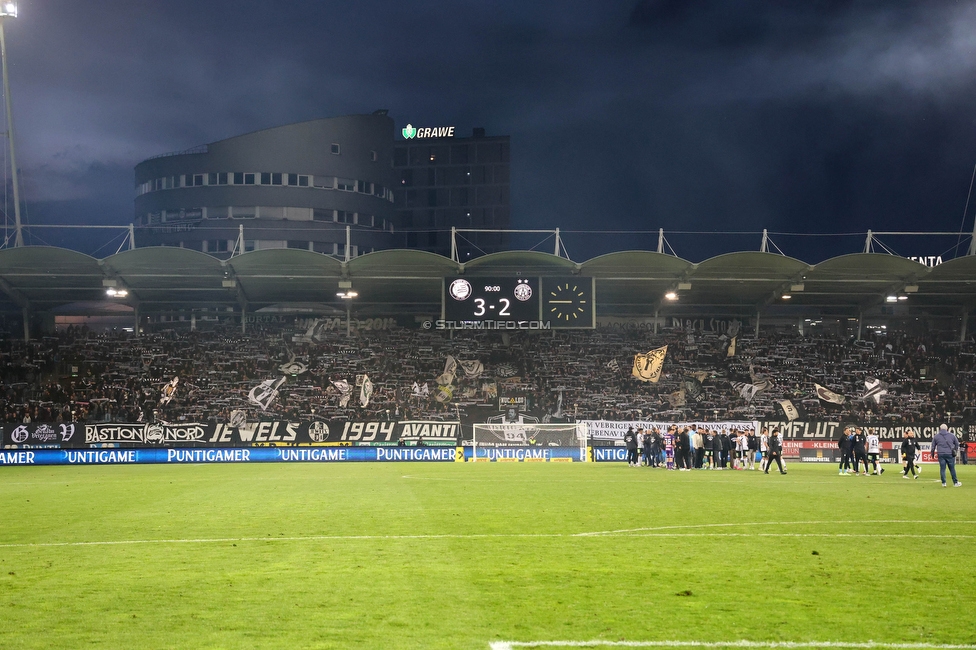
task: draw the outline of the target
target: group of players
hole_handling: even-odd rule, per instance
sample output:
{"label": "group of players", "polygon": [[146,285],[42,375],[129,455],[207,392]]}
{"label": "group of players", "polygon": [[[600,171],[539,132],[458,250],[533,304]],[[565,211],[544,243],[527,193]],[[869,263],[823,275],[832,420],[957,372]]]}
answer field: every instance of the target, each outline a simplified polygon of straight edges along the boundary
{"label": "group of players", "polygon": [[[782,441],[778,430],[774,428],[771,432],[764,427],[758,437],[752,430],[712,430],[704,427],[671,425],[665,431],[630,427],[624,437],[630,466],[663,467],[670,470],[687,471],[694,469],[722,470],[730,467],[736,470],[756,470],[756,461],[767,475],[774,460],[781,474],[787,473],[782,454]],[[843,476],[857,475],[863,465],[862,476],[881,475],[886,471],[881,465],[881,443],[878,435],[864,432],[861,427],[847,427],[838,440],[841,456],[839,474]],[[961,447],[956,439],[943,424],[933,440],[933,455],[938,454],[942,484],[946,485],[945,469],[950,469],[953,485],[962,486],[956,476],[953,457]],[[921,448],[911,431],[907,431],[901,445],[901,454],[903,461],[903,478],[918,478],[921,470],[918,464]]]}
{"label": "group of players", "polygon": [[[880,451],[880,439],[875,433],[865,434],[863,429],[859,427],[847,427],[838,441],[838,446],[841,452],[841,459],[839,467],[839,475],[857,475],[859,466],[863,463],[863,476],[869,475],[869,461],[872,465],[870,475],[880,475],[884,473],[884,468],[879,465]],[[916,466],[917,456],[920,452],[920,447],[913,437],[911,431],[908,431],[902,445],[902,454],[906,461],[904,475],[906,479],[910,468],[916,479],[919,471]]]}
{"label": "group of players", "polygon": [[628,451],[628,462],[630,466],[664,467],[669,470],[688,471],[695,469],[724,470],[730,467],[736,470],[756,470],[756,461],[767,475],[774,460],[781,474],[787,473],[782,454],[782,441],[776,428],[771,432],[763,428],[760,436],[756,436],[752,431],[735,429],[723,430],[699,429],[693,426],[671,425],[663,432],[653,428],[647,430],[630,427],[623,438]]}

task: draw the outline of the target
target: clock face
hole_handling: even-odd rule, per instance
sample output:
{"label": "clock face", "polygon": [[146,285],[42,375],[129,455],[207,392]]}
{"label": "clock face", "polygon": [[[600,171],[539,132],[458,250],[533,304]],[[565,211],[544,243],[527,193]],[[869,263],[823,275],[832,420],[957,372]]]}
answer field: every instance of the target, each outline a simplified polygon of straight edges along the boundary
{"label": "clock face", "polygon": [[593,326],[593,316],[594,312],[592,282],[592,278],[546,279],[544,293],[543,318],[549,321],[552,327],[575,327],[588,328]]}

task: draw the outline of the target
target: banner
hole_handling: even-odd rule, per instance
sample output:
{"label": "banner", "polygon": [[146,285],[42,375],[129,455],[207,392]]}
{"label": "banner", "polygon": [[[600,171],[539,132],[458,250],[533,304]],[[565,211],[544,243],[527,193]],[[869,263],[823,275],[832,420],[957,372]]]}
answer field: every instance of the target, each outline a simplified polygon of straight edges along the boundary
{"label": "banner", "polygon": [[459,421],[372,421],[331,420],[314,422],[278,421],[207,423],[61,424],[1,425],[3,445],[5,449],[53,448],[108,448],[199,447],[300,446],[385,446],[408,445],[455,446],[461,438],[461,426]]}
{"label": "banner", "polygon": [[681,422],[631,421],[581,420],[587,427],[589,440],[596,442],[601,441],[608,442],[623,441],[624,435],[629,428],[646,430],[655,429],[662,433],[672,426],[676,426],[679,430],[685,427],[693,427],[699,430],[705,429],[727,433],[731,430],[750,430],[758,435],[760,431],[758,421],[737,421],[703,422],[699,421]]}
{"label": "banner", "polygon": [[30,424],[6,424],[0,425],[2,444],[4,448],[17,447],[58,447],[62,448],[81,447],[85,446],[84,433],[84,425],[71,423],[67,424],[28,423]]}
{"label": "banner", "polygon": [[[830,421],[796,420],[792,421],[776,420],[766,420],[761,422],[762,427],[770,429],[776,428],[780,431],[782,440],[830,440],[836,442],[846,427],[861,427],[866,435],[875,434],[882,441],[896,441],[900,444],[906,431],[911,431],[917,441],[930,441],[942,423],[936,422],[914,423],[870,423]],[[949,429],[960,441],[970,425],[961,424],[949,426]]]}

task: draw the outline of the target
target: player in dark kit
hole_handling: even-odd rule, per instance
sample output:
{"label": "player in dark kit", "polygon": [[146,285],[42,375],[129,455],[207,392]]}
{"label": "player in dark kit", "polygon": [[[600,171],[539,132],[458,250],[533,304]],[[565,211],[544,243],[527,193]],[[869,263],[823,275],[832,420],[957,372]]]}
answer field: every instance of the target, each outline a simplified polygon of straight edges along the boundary
{"label": "player in dark kit", "polygon": [[787,473],[782,464],[782,443],[779,437],[777,429],[773,429],[772,433],[768,436],[767,446],[768,457],[765,462],[764,473],[768,474],[770,467],[774,459],[782,475]]}
{"label": "player in dark kit", "polygon": [[901,445],[901,452],[903,460],[905,464],[903,472],[903,478],[908,479],[910,471],[913,478],[918,479],[918,473],[916,470],[915,460],[916,456],[920,450],[920,446],[914,438],[912,431],[906,431],[904,440]]}
{"label": "player in dark kit", "polygon": [[839,466],[839,474],[843,476],[847,475],[850,471],[851,451],[852,444],[851,442],[852,432],[850,428],[846,428],[838,441],[838,447],[841,453],[841,460]]}
{"label": "player in dark kit", "polygon": [[627,450],[627,462],[631,467],[635,467],[639,466],[638,451],[638,437],[631,426],[624,436],[624,440]]}
{"label": "player in dark kit", "polygon": [[852,452],[854,460],[853,466],[855,475],[857,474],[859,465],[863,462],[864,471],[862,475],[867,476],[869,471],[868,466],[867,448],[866,447],[867,441],[866,437],[861,428],[856,428],[854,436],[852,440]]}

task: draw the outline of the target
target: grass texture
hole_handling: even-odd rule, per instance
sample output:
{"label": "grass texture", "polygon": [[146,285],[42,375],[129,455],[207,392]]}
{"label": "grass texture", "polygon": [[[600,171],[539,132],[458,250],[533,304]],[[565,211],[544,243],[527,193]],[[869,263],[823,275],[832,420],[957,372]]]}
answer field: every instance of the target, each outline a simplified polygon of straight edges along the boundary
{"label": "grass texture", "polygon": [[17,467],[0,469],[0,648],[488,648],[491,641],[795,641],[976,644],[976,472],[959,467],[963,488],[941,488],[935,467],[927,466],[920,480],[903,480],[894,468],[881,477],[838,477],[833,466],[791,464],[788,476],[744,471],[671,472],[613,464],[306,464]]}

